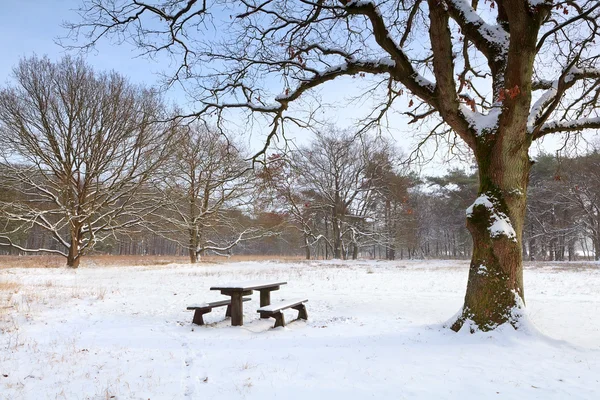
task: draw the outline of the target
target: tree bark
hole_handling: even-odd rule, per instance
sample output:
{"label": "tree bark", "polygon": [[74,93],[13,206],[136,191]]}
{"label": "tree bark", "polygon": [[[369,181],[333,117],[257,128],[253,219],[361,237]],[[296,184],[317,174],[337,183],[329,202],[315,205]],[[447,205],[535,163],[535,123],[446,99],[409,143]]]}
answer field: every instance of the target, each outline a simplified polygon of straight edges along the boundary
{"label": "tree bark", "polygon": [[333,239],[334,248],[333,251],[333,259],[342,259],[342,245],[341,240],[340,221],[335,213],[332,217]]}
{"label": "tree bark", "polygon": [[310,260],[311,258],[311,252],[309,244],[309,241],[307,236],[304,237],[305,252],[305,256],[306,260]]}
{"label": "tree bark", "polygon": [[79,268],[81,255],[79,251],[80,249],[80,237],[77,228],[74,232],[71,233],[71,237],[69,250],[67,256],[67,266],[73,268]]}
{"label": "tree bark", "polygon": [[198,262],[198,246],[199,242],[198,237],[198,232],[197,228],[193,228],[189,230],[190,237],[189,238],[189,246],[188,251],[190,259],[190,264],[194,264]]}
{"label": "tree bark", "polygon": [[[528,157],[528,146],[516,141],[510,141],[508,136],[498,135],[495,143],[480,148],[476,155],[479,168],[479,198],[468,212],[467,226],[472,236],[474,249],[470,267],[467,290],[461,315],[450,327],[457,332],[467,323],[472,332],[478,329],[486,331],[508,322],[516,327],[520,314],[519,310],[524,304],[522,252],[522,234],[526,205],[526,195],[529,173],[531,164]],[[480,200],[485,197],[488,203]]]}

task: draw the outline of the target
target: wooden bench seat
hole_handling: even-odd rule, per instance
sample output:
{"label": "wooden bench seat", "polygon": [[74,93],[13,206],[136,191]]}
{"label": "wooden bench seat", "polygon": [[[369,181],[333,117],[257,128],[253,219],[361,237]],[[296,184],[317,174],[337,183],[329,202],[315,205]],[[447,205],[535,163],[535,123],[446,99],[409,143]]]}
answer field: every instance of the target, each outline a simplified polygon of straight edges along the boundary
{"label": "wooden bench seat", "polygon": [[307,320],[307,312],[304,303],[309,300],[305,298],[300,298],[298,299],[292,299],[280,302],[280,303],[262,307],[257,310],[258,313],[260,313],[261,318],[266,318],[271,317],[275,319],[275,323],[274,327],[285,326],[285,320],[282,311],[289,308],[293,309],[298,310],[298,319],[302,319]]}
{"label": "wooden bench seat", "polygon": [[[231,317],[231,298],[226,300],[219,301],[197,305],[188,306],[186,310],[195,310],[195,311],[192,323],[199,325],[204,325],[203,315],[211,312],[213,308],[227,306],[226,313],[225,317]],[[244,302],[249,301],[252,299],[245,297],[241,299]]]}

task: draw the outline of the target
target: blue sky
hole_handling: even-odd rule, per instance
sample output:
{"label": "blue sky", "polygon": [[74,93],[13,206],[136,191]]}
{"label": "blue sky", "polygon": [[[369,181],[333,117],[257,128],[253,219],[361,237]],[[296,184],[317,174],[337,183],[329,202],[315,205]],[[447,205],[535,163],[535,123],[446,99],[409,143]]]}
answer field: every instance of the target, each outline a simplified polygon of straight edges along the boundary
{"label": "blue sky", "polygon": [[[30,56],[35,53],[39,55],[47,55],[54,60],[59,58],[65,54],[65,50],[55,43],[55,38],[66,35],[67,30],[61,27],[61,23],[68,20],[73,21],[77,20],[77,15],[73,10],[81,4],[80,0],[2,0],[3,21],[0,25],[0,46],[2,53],[0,60],[0,82],[5,83],[9,77],[12,69],[18,62],[20,58]],[[132,50],[124,46],[113,45],[105,41],[98,46],[98,51],[89,54],[85,57],[89,63],[101,70],[113,69],[126,75],[134,82],[151,84],[157,81],[154,72],[160,71],[159,66],[142,59],[132,57]]]}

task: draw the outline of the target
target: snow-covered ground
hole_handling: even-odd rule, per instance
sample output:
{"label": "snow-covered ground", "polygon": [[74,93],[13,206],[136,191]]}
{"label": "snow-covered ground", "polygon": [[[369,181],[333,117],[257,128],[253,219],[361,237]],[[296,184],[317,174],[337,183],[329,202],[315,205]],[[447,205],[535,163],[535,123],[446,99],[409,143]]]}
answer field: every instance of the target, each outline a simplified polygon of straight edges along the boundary
{"label": "snow-covered ground", "polygon": [[[526,331],[500,330],[492,333],[454,334],[441,325],[460,309],[466,286],[467,263],[450,261],[357,262],[253,262],[191,266],[179,265],[148,267],[85,267],[78,270],[58,269],[0,269],[0,348],[0,399],[303,399],[600,399],[600,266],[584,267],[580,264],[528,267],[525,272],[525,286],[530,322],[536,327]],[[187,305],[221,298],[220,293],[208,290],[210,286],[232,280],[283,279],[289,283],[271,295],[273,300],[307,296],[308,322],[296,321],[283,328],[272,329],[273,320],[259,320],[257,292],[244,306],[244,327],[231,327],[222,307],[205,316],[208,326],[191,326],[192,313],[185,310]],[[288,321],[295,317],[295,310],[285,313]]]}

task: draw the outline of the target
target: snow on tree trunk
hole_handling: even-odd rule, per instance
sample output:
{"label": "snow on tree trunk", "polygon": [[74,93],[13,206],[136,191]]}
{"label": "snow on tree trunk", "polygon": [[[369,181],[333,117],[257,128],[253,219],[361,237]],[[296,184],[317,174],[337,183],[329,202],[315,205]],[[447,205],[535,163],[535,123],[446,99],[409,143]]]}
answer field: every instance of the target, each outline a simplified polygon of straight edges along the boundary
{"label": "snow on tree trunk", "polygon": [[73,268],[78,268],[80,263],[81,255],[79,251],[80,247],[80,241],[78,237],[78,232],[72,232],[71,237],[69,250],[67,256],[67,266]]}
{"label": "snow on tree trunk", "polygon": [[191,264],[194,264],[198,262],[199,233],[197,227],[191,227],[189,230],[189,241],[188,252]]}
{"label": "snow on tree trunk", "polygon": [[467,211],[467,226],[473,238],[473,254],[470,266],[466,296],[461,314],[451,327],[456,332],[466,324],[471,331],[480,330],[487,331],[507,322],[517,327],[521,309],[524,305],[522,250],[522,234],[526,205],[526,194],[530,165],[527,146],[516,147],[508,145],[505,140],[500,140],[494,145],[485,147],[477,155],[480,181],[479,196]]}

